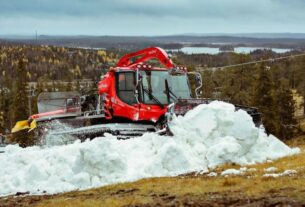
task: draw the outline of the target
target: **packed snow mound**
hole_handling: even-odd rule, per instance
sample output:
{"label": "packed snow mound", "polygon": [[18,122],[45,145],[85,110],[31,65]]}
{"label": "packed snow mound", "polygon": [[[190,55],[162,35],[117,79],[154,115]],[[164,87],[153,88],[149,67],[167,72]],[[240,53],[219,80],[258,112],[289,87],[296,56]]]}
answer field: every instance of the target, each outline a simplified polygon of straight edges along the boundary
{"label": "packed snow mound", "polygon": [[15,145],[7,146],[4,153],[0,155],[0,195],[6,195],[18,192],[29,192],[34,194],[53,193],[96,187],[116,183],[136,180],[141,178],[163,176],[172,176],[195,171],[207,172],[214,167],[226,163],[235,163],[243,165],[258,163],[298,153],[299,149],[291,149],[272,135],[267,136],[262,129],[256,128],[250,116],[244,111],[235,111],[234,105],[216,101],[209,104],[199,105],[183,117],[175,117],[169,126],[174,133],[174,137],[160,136],[154,133],[146,133],[142,137],[126,140],[117,140],[115,136],[110,135],[81,143],[77,141],[72,144],[48,147],[36,147],[21,148]]}

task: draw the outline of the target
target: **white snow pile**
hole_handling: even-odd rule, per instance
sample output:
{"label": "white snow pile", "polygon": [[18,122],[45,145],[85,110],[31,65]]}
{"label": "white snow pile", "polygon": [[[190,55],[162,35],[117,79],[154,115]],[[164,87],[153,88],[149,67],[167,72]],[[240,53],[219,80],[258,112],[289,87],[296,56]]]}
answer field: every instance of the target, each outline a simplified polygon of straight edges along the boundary
{"label": "white snow pile", "polygon": [[226,170],[222,172],[221,171],[221,176],[234,175],[242,175],[243,173],[243,171],[235,169],[228,169]]}
{"label": "white snow pile", "polygon": [[96,187],[116,183],[136,180],[141,178],[161,176],[170,176],[197,171],[208,171],[219,165],[226,163],[235,163],[243,165],[258,163],[298,153],[299,149],[291,149],[272,135],[267,136],[263,130],[255,127],[250,116],[244,111],[236,111],[233,105],[227,103],[215,101],[207,105],[200,105],[182,117],[177,117],[169,124],[175,136],[171,137],[158,135],[154,133],[148,133],[139,138],[124,140],[117,140],[115,136],[110,135],[81,143],[77,141],[72,144],[48,147],[34,147],[22,148],[15,145],[6,146],[5,153],[0,154],[0,195],[6,195],[18,192],[28,192],[32,194],[53,193]]}
{"label": "white snow pile", "polygon": [[275,167],[271,167],[264,169],[264,171],[269,173],[272,172],[276,172],[278,169]]}
{"label": "white snow pile", "polygon": [[243,175],[248,172],[255,172],[257,171],[256,168],[252,168],[242,167],[239,169],[227,169],[221,172],[220,175],[226,177],[227,177],[231,175]]}
{"label": "white snow pile", "polygon": [[292,176],[298,173],[297,172],[296,170],[290,170],[288,169],[281,173],[268,173],[263,175],[263,177],[273,177],[275,178],[285,176]]}

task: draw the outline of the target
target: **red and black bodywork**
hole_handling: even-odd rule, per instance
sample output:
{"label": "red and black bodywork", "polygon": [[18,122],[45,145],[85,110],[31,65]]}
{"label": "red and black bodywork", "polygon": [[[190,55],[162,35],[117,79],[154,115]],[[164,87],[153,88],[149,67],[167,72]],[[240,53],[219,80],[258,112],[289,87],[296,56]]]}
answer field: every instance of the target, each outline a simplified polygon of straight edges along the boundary
{"label": "red and black bodywork", "polygon": [[[153,71],[157,73],[160,72],[164,72],[168,73],[175,66],[165,52],[160,48],[149,48],[144,50],[143,50],[123,56],[118,63],[116,67],[111,69],[98,84],[98,94],[105,97],[104,103],[105,119],[111,119],[114,117],[122,117],[132,121],[148,121],[157,122],[167,111],[167,107],[168,103],[145,103],[142,97],[144,92],[142,87],[140,78],[141,76],[141,72],[149,72]],[[150,59],[157,59],[163,64],[164,68],[153,68],[151,65],[143,64]],[[131,59],[137,57],[141,57],[133,63]],[[186,71],[182,72],[186,74]],[[161,86],[159,90],[162,90]]]}
{"label": "red and black bodywork", "polygon": [[[99,106],[94,106],[95,110],[102,112],[101,117],[109,121],[121,119],[122,120],[128,120],[131,122],[139,122],[144,121],[156,123],[160,118],[164,116],[167,111],[167,106],[174,101],[173,97],[167,98],[166,90],[166,81],[161,77],[166,77],[171,78],[175,76],[179,82],[177,84],[183,82],[184,88],[180,89],[180,95],[184,95],[174,98],[191,98],[191,93],[188,80],[186,67],[181,67],[177,69],[165,51],[160,48],[148,48],[143,50],[123,56],[115,67],[110,69],[102,78],[98,85],[98,98],[96,98],[101,101]],[[78,116],[80,111],[85,112],[81,104],[68,104],[60,109],[44,112],[30,116],[30,120],[40,120],[60,118],[60,117],[73,112]],[[159,61],[163,67],[153,67],[145,62],[154,58]],[[146,91],[149,91],[144,93],[143,83],[145,77],[145,80],[150,79]],[[157,95],[163,96],[162,100],[158,101],[158,97],[152,98]],[[168,85],[169,92],[177,90]],[[79,97],[77,96],[73,97],[69,96],[66,100]],[[155,83],[158,77],[159,79],[159,86]],[[78,100],[71,103],[82,103]],[[131,61],[133,58],[139,58],[132,62]],[[167,85],[171,81],[168,80]]]}

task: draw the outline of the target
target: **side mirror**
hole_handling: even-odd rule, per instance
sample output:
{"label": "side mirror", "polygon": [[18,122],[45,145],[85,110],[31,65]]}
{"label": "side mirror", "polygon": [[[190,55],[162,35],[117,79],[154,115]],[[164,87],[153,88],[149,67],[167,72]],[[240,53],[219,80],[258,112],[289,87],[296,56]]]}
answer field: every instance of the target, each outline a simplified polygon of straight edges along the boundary
{"label": "side mirror", "polygon": [[202,81],[201,74],[195,74],[195,83],[196,87],[201,87],[202,85]]}
{"label": "side mirror", "polygon": [[70,107],[74,106],[74,102],[73,99],[67,99],[66,102],[66,107]]}

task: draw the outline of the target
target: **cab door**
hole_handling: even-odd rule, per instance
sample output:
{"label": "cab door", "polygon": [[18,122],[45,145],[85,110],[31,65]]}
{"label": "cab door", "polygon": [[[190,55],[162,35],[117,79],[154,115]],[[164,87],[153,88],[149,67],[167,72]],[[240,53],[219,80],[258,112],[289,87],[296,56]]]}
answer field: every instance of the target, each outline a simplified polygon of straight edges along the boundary
{"label": "cab door", "polygon": [[114,115],[119,117],[123,117],[134,121],[138,120],[139,116],[139,109],[140,105],[138,102],[138,98],[135,93],[136,86],[135,79],[135,72],[131,71],[126,71],[121,72],[121,71],[116,73],[115,79],[116,85],[116,91],[117,99],[115,104],[114,105]]}

